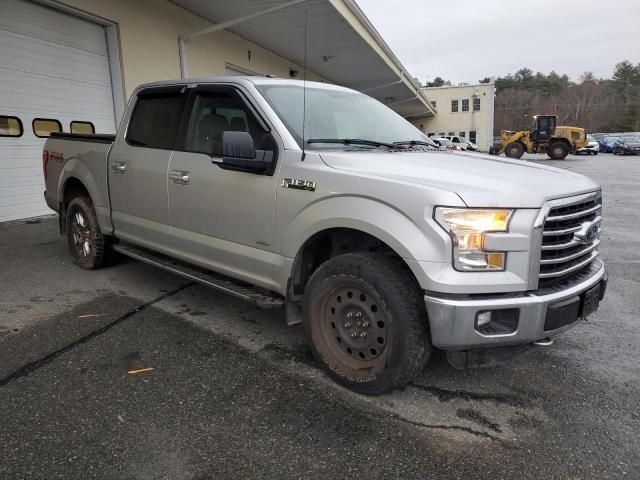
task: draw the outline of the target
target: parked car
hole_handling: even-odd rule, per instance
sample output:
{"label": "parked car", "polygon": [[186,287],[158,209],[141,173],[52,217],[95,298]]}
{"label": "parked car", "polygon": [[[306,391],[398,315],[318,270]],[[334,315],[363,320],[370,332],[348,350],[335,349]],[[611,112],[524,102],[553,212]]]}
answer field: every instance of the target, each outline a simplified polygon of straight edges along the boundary
{"label": "parked car", "polygon": [[[44,144],[43,163],[47,204],[57,213],[74,262],[86,270],[108,265],[115,251],[185,277],[264,308],[282,308],[288,325],[302,323],[310,348],[327,375],[340,384],[363,394],[380,394],[404,386],[423,370],[434,348],[444,349],[450,362],[458,369],[490,362],[535,344],[545,344],[595,311],[606,290],[606,267],[598,257],[601,214],[601,188],[588,178],[569,171],[481,155],[488,162],[431,148],[432,143],[416,128],[380,102],[353,90],[321,83],[261,77],[222,77],[158,82],[136,88],[116,135],[53,134]],[[303,125],[303,107],[309,122]]]}
{"label": "parked car", "polygon": [[462,149],[459,144],[455,144],[449,139],[445,137],[431,137],[430,139],[434,142],[439,146],[443,147],[450,150],[462,150]]}
{"label": "parked car", "polygon": [[602,152],[608,153],[612,153],[614,149],[614,146],[619,137],[617,136],[606,136],[599,141],[599,151]]}
{"label": "parked car", "polygon": [[447,136],[443,137],[449,140],[455,145],[461,148],[458,149],[464,151],[470,150],[474,150],[471,148],[470,144],[467,140],[462,137],[454,136]]}
{"label": "parked car", "polygon": [[599,152],[599,144],[597,140],[591,135],[587,135],[587,146],[584,147],[577,150],[575,154],[580,154],[597,155]]}
{"label": "parked car", "polygon": [[626,155],[635,155],[640,154],[640,136],[636,135],[631,135],[627,136],[622,136],[615,142],[613,150],[613,154]]}

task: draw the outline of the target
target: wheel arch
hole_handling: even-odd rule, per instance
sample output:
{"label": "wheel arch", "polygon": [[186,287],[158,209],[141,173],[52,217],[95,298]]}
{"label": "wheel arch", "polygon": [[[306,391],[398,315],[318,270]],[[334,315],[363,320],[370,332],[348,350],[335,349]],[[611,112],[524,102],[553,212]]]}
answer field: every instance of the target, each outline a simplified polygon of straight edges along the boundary
{"label": "wheel arch", "polygon": [[106,234],[112,233],[113,229],[111,224],[108,193],[108,188],[106,178],[106,168],[104,178],[101,177],[102,172],[94,174],[93,169],[88,167],[84,162],[77,158],[73,158],[66,162],[60,174],[58,181],[58,198],[60,205],[60,215],[64,218],[64,209],[73,194],[83,194],[89,197],[93,205],[101,231]]}

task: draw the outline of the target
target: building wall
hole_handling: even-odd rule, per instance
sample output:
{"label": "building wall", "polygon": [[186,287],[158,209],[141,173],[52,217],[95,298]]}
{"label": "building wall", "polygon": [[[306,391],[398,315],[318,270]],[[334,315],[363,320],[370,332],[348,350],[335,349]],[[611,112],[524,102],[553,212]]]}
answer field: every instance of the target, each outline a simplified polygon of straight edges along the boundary
{"label": "building wall", "polygon": [[[139,84],[160,80],[180,78],[180,65],[178,41],[179,36],[209,26],[209,22],[165,0],[60,0],[61,3],[117,24],[124,92],[127,99]],[[227,63],[263,75],[268,74],[288,78],[290,69],[302,71],[300,66],[262,47],[228,31],[221,31],[190,40],[187,44],[188,73],[190,77],[224,75]],[[312,72],[307,72],[307,80],[324,80]]]}
{"label": "building wall", "polygon": [[[476,141],[481,151],[488,151],[493,142],[494,102],[495,98],[495,87],[493,83],[464,86],[453,86],[424,88],[425,93],[432,102],[436,102],[437,116],[413,121],[412,123],[426,134],[442,135],[456,135],[470,138],[470,132],[476,132]],[[480,98],[480,111],[473,111],[473,98]],[[462,112],[462,99],[469,99],[469,112]],[[452,100],[458,100],[458,112],[452,112]]]}

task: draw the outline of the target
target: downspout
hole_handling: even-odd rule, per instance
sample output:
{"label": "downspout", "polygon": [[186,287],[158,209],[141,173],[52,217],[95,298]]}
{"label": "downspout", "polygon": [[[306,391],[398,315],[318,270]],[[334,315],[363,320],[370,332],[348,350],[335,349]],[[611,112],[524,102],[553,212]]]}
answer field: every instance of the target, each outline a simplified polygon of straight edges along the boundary
{"label": "downspout", "polygon": [[181,78],[188,78],[187,49],[187,41],[193,38],[215,32],[224,30],[237,24],[293,6],[304,2],[307,0],[292,0],[263,10],[221,23],[211,25],[187,34],[181,35],[178,40],[179,45],[179,55],[181,74]]}

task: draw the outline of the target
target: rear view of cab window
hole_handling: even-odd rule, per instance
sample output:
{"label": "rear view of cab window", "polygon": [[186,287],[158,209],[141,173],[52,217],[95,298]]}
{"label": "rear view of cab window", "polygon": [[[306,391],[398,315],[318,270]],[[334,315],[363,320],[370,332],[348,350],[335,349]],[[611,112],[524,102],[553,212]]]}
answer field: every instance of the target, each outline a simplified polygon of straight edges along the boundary
{"label": "rear view of cab window", "polygon": [[72,121],[70,124],[70,132],[78,134],[95,134],[95,129],[94,125],[90,122],[84,121]]}
{"label": "rear view of cab window", "polygon": [[44,138],[48,137],[53,133],[57,133],[62,132],[62,127],[61,122],[55,119],[49,119],[37,118],[33,120],[32,126],[34,134],[40,138]]}
{"label": "rear view of cab window", "polygon": [[23,126],[21,120],[17,117],[0,115],[0,137],[18,137],[22,136],[23,132]]}

